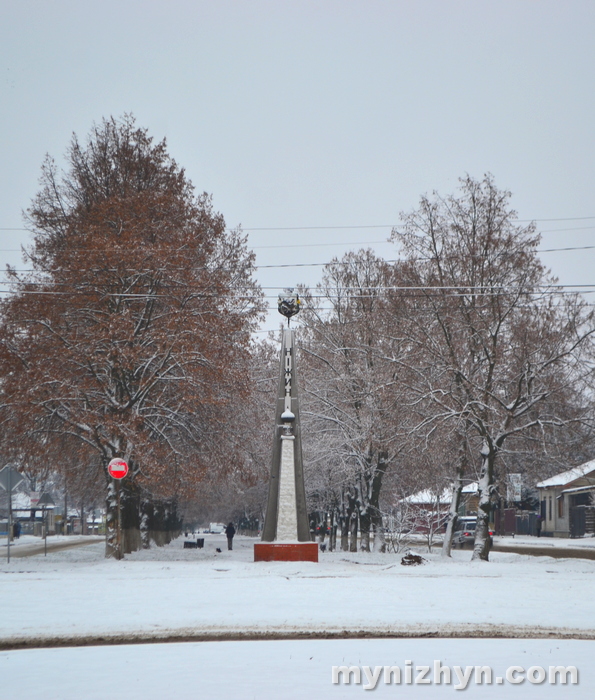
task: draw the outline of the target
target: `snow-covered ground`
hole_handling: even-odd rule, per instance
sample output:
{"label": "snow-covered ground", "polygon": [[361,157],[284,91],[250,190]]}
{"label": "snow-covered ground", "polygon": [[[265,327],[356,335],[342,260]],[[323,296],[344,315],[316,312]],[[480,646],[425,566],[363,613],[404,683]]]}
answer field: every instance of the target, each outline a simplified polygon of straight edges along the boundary
{"label": "snow-covered ground", "polygon": [[[468,697],[591,697],[595,689],[595,595],[595,561],[492,553],[490,563],[470,562],[470,551],[455,551],[451,562],[418,550],[428,561],[421,567],[400,566],[401,554],[321,553],[319,563],[253,563],[253,539],[236,537],[232,553],[227,551],[224,536],[205,535],[204,550],[183,549],[183,537],[166,547],[133,553],[120,562],[103,558],[103,543],[0,563],[0,640],[5,643],[76,640],[94,644],[101,637],[123,641],[197,639],[201,642],[0,651],[0,697],[15,698],[234,698],[352,697],[365,692],[362,685],[332,685],[331,666],[344,664],[379,665],[427,664],[492,665],[496,674],[508,665],[574,665],[581,670],[579,685],[474,685],[466,691]],[[396,688],[379,683],[375,691],[381,698],[399,692],[427,698],[455,692],[452,684]],[[381,636],[402,635],[401,639],[342,639],[351,635]]]}
{"label": "snow-covered ground", "polygon": [[[361,640],[305,641],[216,642],[73,648],[0,652],[0,697],[12,700],[311,700],[360,698],[369,694],[361,684],[332,684],[332,667],[339,665],[399,665],[402,669],[407,659],[417,666],[431,666],[436,659],[449,666],[490,665],[501,678],[509,667],[519,665],[526,669],[536,665],[547,669],[550,665],[576,666],[580,672],[578,685],[520,684],[475,684],[472,680],[460,697],[472,700],[483,698],[506,700],[591,700],[595,684],[593,662],[594,642],[549,640],[389,639],[365,639]],[[371,696],[382,700],[400,698],[428,700],[458,697],[454,682],[437,685],[387,685],[381,680]]]}

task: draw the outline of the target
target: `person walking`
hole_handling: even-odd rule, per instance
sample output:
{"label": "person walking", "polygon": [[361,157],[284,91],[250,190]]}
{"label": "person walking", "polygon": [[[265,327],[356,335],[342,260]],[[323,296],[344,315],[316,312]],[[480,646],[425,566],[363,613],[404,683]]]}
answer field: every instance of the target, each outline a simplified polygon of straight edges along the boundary
{"label": "person walking", "polygon": [[227,537],[228,545],[228,550],[232,550],[233,549],[232,544],[233,538],[236,532],[234,526],[232,522],[231,523],[230,521],[225,530],[225,533]]}

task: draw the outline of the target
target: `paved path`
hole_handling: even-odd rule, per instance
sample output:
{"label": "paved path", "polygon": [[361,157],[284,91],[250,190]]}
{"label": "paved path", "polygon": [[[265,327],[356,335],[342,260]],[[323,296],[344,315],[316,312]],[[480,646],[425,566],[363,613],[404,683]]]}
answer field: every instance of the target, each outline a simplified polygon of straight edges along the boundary
{"label": "paved path", "polygon": [[[67,539],[61,539],[54,542],[51,537],[47,541],[47,553],[98,543],[104,541],[104,538],[100,536],[89,536],[84,538],[80,537],[75,537],[71,540]],[[10,558],[20,558],[43,554],[45,551],[45,545],[43,539],[38,542],[23,544],[11,544],[10,551]],[[7,548],[4,544],[0,549],[0,557],[6,557],[7,553]]]}
{"label": "paved path", "polygon": [[357,630],[330,630],[312,628],[300,630],[247,630],[234,632],[211,630],[180,631],[172,630],[156,630],[152,632],[140,632],[75,635],[63,635],[51,637],[31,637],[0,639],[0,651],[23,649],[154,644],[197,642],[319,640],[364,639],[551,639],[562,640],[566,639],[595,641],[595,631],[575,628],[555,628],[528,626],[516,626],[504,624],[458,625],[432,625],[430,629],[415,627],[396,628],[389,631],[372,626]]}
{"label": "paved path", "polygon": [[579,558],[595,560],[595,547],[579,547],[559,546],[545,545],[541,546],[537,545],[510,544],[494,543],[490,551],[513,553],[536,556],[549,556],[555,558]]}

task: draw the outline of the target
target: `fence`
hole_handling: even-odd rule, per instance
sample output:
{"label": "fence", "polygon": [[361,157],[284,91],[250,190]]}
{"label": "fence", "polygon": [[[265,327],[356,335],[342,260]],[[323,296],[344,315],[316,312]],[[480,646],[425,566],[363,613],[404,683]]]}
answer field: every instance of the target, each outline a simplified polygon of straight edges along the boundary
{"label": "fence", "polygon": [[587,534],[591,534],[595,535],[595,506],[587,505],[579,505],[570,507],[570,534],[571,538],[575,538],[582,537]]}
{"label": "fence", "polygon": [[495,523],[495,530],[498,535],[523,535],[538,536],[538,529],[539,513],[532,511],[520,510],[513,508],[506,508],[508,509],[496,510],[494,519]]}

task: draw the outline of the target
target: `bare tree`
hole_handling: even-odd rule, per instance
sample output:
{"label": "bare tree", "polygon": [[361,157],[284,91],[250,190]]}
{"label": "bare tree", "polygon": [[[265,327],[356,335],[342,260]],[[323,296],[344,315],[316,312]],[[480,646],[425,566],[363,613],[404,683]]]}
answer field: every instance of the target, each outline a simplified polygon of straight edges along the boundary
{"label": "bare tree", "polygon": [[[392,363],[387,360],[384,340],[382,308],[387,272],[387,265],[371,252],[362,250],[357,253],[348,253],[340,260],[334,260],[326,266],[322,282],[313,294],[306,291],[302,321],[305,326],[301,333],[301,347],[307,359],[304,363],[305,414],[310,422],[308,433],[319,435],[314,459],[327,465],[325,478],[334,480],[335,486],[330,500],[336,512],[336,519],[346,531],[347,523],[356,528],[359,520],[362,550],[370,551],[370,529],[375,531],[374,548],[383,551],[385,547],[380,499],[383,480],[397,451],[395,424],[399,416],[398,386],[394,381]],[[324,436],[325,449],[320,448],[320,436]],[[352,548],[356,541],[352,533]]]}
{"label": "bare tree", "polygon": [[426,430],[434,424],[452,422],[459,434],[463,448],[470,444],[479,460],[479,509],[473,558],[489,559],[488,519],[495,487],[496,463],[506,442],[535,430],[543,434],[581,418],[574,409],[560,407],[572,395],[575,409],[580,407],[584,381],[586,352],[593,326],[591,314],[577,295],[560,295],[554,281],[539,260],[536,249],[539,239],[533,224],[522,226],[509,206],[510,193],[498,190],[489,175],[481,182],[468,177],[461,181],[460,196],[422,198],[418,209],[402,217],[404,228],[393,231],[393,239],[401,245],[407,263],[398,270],[408,292],[395,291],[393,304],[398,307],[402,333],[406,334],[412,346],[407,368],[414,371],[416,379],[409,387],[412,401],[427,411],[418,427]]}

